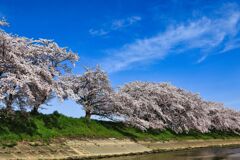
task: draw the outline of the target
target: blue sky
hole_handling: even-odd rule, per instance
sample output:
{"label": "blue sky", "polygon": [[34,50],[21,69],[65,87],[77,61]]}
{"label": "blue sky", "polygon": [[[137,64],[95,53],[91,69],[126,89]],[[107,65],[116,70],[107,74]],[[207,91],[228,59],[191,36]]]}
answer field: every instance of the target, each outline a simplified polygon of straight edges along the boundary
{"label": "blue sky", "polygon": [[[128,82],[138,80],[142,81],[169,82],[177,86],[191,91],[200,93],[202,97],[208,100],[223,102],[228,106],[236,109],[240,109],[240,36],[240,2],[232,0],[180,0],[109,0],[43,0],[39,1],[21,0],[0,0],[0,16],[5,17],[11,25],[6,31],[33,38],[42,38],[53,39],[58,42],[61,46],[67,46],[80,55],[80,60],[73,72],[80,74],[82,71],[81,66],[92,66],[99,64],[108,72],[113,87],[118,87]],[[71,101],[67,101],[63,103],[53,100],[47,110],[42,110],[47,113],[57,110],[71,116],[81,116],[83,113],[80,106]]]}

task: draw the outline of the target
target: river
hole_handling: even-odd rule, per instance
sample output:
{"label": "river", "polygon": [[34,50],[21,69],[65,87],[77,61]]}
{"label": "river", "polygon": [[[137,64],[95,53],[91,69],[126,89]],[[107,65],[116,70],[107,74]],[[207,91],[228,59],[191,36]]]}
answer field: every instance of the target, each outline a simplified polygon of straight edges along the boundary
{"label": "river", "polygon": [[207,148],[195,149],[189,150],[175,151],[160,153],[143,155],[131,156],[118,157],[112,158],[107,158],[102,160],[240,160],[240,148],[235,146],[236,147],[222,147],[224,148],[219,147]]}

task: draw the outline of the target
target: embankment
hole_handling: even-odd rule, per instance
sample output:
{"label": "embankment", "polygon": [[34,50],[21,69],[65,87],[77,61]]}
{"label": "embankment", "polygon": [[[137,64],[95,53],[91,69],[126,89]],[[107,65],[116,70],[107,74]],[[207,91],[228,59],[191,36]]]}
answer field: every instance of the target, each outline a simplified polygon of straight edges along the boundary
{"label": "embankment", "polygon": [[137,142],[125,139],[126,140],[110,139],[92,140],[94,139],[57,139],[53,140],[47,144],[42,142],[19,142],[16,146],[10,147],[2,147],[0,150],[0,159],[32,159],[30,160],[37,159],[81,159],[103,157],[109,157],[125,155],[138,154],[166,151],[185,149],[194,148],[216,146],[240,145],[240,139],[230,139],[200,140],[191,140],[177,141],[157,142],[139,141]]}

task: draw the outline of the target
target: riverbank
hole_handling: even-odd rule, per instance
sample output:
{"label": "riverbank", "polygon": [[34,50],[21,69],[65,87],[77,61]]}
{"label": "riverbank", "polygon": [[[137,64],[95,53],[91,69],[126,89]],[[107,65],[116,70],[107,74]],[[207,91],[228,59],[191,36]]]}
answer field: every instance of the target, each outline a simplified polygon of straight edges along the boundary
{"label": "riverbank", "polygon": [[43,142],[38,141],[32,142],[18,142],[18,144],[12,147],[0,147],[0,160],[11,159],[11,160],[18,159],[75,159],[88,159],[95,158],[112,157],[125,155],[144,154],[158,152],[196,148],[217,146],[240,145],[240,139],[226,139],[204,140],[195,140],[173,141],[158,142],[144,141],[134,141],[126,139],[121,139],[123,140],[109,138],[107,139],[70,139],[63,138],[59,139],[55,139],[50,142]]}
{"label": "riverbank", "polygon": [[152,130],[142,131],[138,129],[119,122],[103,121],[95,120],[87,121],[83,118],[74,118],[65,116],[56,112],[49,115],[42,114],[25,116],[16,111],[13,116],[3,119],[0,118],[0,160],[5,159],[76,159],[102,157],[120,156],[124,155],[141,154],[174,150],[194,148],[214,146],[240,145],[240,135],[229,132],[218,132],[214,131],[207,133],[191,132],[187,133],[177,134],[169,130],[160,131],[158,130]]}
{"label": "riverbank", "polygon": [[14,115],[4,119],[0,117],[0,146],[5,146],[5,143],[11,143],[10,146],[14,146],[17,142],[26,141],[36,141],[40,140],[47,141],[58,138],[67,138],[72,137],[94,139],[105,139],[109,138],[124,139],[131,139],[137,141],[160,141],[181,140],[212,139],[231,139],[240,138],[240,135],[236,134],[232,132],[226,132],[212,131],[208,133],[191,132],[187,133],[180,133],[178,134],[170,130],[165,130],[161,131],[157,130],[152,130],[142,131],[138,129],[122,123],[118,122],[105,121],[95,120],[87,121],[83,118],[74,118],[63,115],[56,112],[48,115],[44,114],[32,115],[23,115],[18,112],[17,111]]}

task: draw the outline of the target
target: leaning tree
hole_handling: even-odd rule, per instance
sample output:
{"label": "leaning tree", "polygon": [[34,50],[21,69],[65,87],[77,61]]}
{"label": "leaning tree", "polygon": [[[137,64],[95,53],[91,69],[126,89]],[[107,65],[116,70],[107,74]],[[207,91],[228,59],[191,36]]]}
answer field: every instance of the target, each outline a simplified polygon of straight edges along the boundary
{"label": "leaning tree", "polygon": [[74,99],[78,104],[82,105],[85,112],[86,113],[85,118],[89,120],[91,117],[91,115],[108,116],[114,111],[112,109],[114,100],[113,97],[113,91],[109,83],[108,77],[107,74],[98,67],[95,68],[97,69],[87,69],[86,67],[86,71],[82,74],[84,75],[77,75],[65,76],[61,77],[59,81],[59,85],[62,90],[63,93],[60,93],[60,95],[65,95],[64,98],[68,97]]}
{"label": "leaning tree", "polygon": [[240,112],[236,111],[235,111],[232,109],[227,108],[222,105],[223,106],[216,105],[214,102],[208,110],[208,115],[210,119],[211,123],[211,125],[210,130],[214,131],[229,132],[233,133],[240,134]]}
{"label": "leaning tree", "polygon": [[202,100],[198,94],[194,94],[166,83],[133,82],[125,85],[118,91],[116,100],[118,105],[114,107],[116,115],[122,117],[126,124],[127,123],[133,125],[143,130],[150,129],[161,129],[159,130],[170,129],[177,133],[187,132],[192,131],[196,131],[204,133],[212,130],[216,130],[231,131],[239,132],[240,126],[239,122],[240,120],[239,112],[228,109],[223,108],[221,104],[206,101]]}
{"label": "leaning tree", "polygon": [[68,49],[60,47],[53,41],[41,39],[34,42],[32,48],[29,52],[36,53],[41,53],[35,57],[35,60],[31,61],[31,64],[40,66],[50,77],[49,79],[45,79],[44,77],[40,77],[40,79],[49,85],[49,89],[47,91],[46,88],[42,89],[38,88],[41,87],[35,84],[37,83],[30,83],[28,84],[29,88],[33,94],[34,98],[35,98],[33,102],[33,112],[37,112],[37,110],[40,106],[42,104],[48,100],[54,92],[58,89],[57,84],[55,80],[60,76],[67,72],[67,73],[71,72],[71,68],[69,64],[69,62],[73,63],[78,60],[78,56],[72,52],[67,50]]}
{"label": "leaning tree", "polygon": [[[33,107],[33,111],[37,111],[38,107],[42,104],[48,99],[50,95],[58,89],[56,81],[57,77],[66,71],[70,70],[68,63],[69,61],[73,63],[78,59],[78,56],[65,48],[59,47],[54,41],[50,40],[41,39],[35,40],[6,33],[5,31],[1,30],[0,33],[0,101],[5,104],[7,110],[12,110],[13,105],[16,105],[21,108],[25,108],[27,106]],[[7,25],[6,21],[1,23],[2,24]]]}

